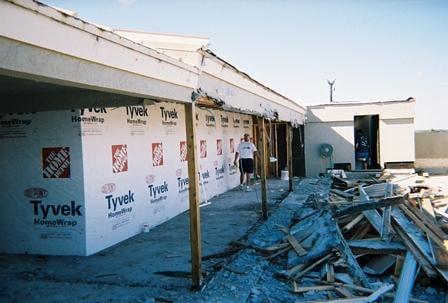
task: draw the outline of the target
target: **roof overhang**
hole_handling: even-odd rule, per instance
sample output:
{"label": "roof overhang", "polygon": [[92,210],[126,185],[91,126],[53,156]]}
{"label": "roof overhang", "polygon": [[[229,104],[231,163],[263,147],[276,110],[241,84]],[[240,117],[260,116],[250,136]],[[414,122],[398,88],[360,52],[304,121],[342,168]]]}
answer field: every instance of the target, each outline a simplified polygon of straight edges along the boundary
{"label": "roof overhang", "polygon": [[[18,83],[25,80],[41,83],[45,86],[54,85],[68,88],[88,94],[92,92],[123,96],[116,98],[100,98],[101,102],[96,106],[118,106],[123,99],[123,104],[138,103],[145,99],[165,100],[180,102],[191,102],[191,94],[197,86],[198,78],[198,69],[107,30],[56,9],[32,0],[0,1],[0,74],[4,78],[17,79]],[[27,105],[17,104],[17,100],[24,100],[27,95],[32,96],[36,92],[21,90],[16,92],[6,91],[0,88],[1,100],[15,100],[10,102],[1,102],[0,111],[14,111]],[[59,100],[58,109],[92,106],[88,97],[84,105],[82,98],[71,98],[67,100]],[[47,110],[36,102],[32,110]]]}

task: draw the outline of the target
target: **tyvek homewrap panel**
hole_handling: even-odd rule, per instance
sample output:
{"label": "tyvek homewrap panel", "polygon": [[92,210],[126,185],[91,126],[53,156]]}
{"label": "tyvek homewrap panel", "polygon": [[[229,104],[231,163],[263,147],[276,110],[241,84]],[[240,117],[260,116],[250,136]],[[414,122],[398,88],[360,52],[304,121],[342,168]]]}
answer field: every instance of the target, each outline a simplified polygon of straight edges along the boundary
{"label": "tyvek homewrap panel", "polygon": [[[24,119],[24,123],[14,122],[2,117],[1,130],[1,163],[6,169],[0,177],[8,190],[1,193],[1,203],[14,202],[14,206],[2,214],[2,230],[13,228],[16,233],[2,235],[3,250],[9,252],[25,252],[45,254],[63,254],[88,255],[108,247],[141,232],[144,224],[155,226],[186,210],[188,206],[188,176],[186,146],[184,106],[171,103],[158,103],[148,107],[94,108],[72,111],[33,114],[33,119]],[[201,199],[210,198],[238,185],[239,175],[233,163],[236,148],[244,132],[251,132],[250,116],[214,110],[197,109],[197,134],[201,181]],[[23,174],[26,178],[8,178]],[[62,226],[52,226],[53,222],[61,222]]]}
{"label": "tyvek homewrap panel", "polygon": [[0,251],[8,253],[20,253],[70,255],[85,255],[85,213],[83,189],[83,178],[81,148],[80,126],[77,113],[68,111],[20,114],[0,114],[0,165],[2,169],[0,176],[0,182],[2,186],[0,193],[0,202],[2,209],[0,216]]}
{"label": "tyvek homewrap panel", "polygon": [[[86,198],[88,210],[87,225],[87,245],[89,255],[141,232],[144,224],[155,226],[186,210],[188,202],[188,193],[185,189],[188,184],[185,180],[187,174],[186,161],[181,161],[181,146],[185,139],[183,106],[169,103],[157,103],[156,105],[145,107],[132,106],[105,110],[102,135],[96,136],[83,136],[83,154],[85,167],[96,168],[86,171],[85,179],[86,187]],[[185,179],[181,183],[178,178]]]}

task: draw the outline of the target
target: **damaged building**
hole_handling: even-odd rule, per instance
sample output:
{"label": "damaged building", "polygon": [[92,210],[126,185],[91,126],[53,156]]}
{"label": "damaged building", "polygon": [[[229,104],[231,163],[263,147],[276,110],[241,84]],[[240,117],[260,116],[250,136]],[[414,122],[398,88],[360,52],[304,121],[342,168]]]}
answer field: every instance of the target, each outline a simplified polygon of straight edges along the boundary
{"label": "damaged building", "polygon": [[[209,38],[113,29],[87,22],[71,12],[51,7],[34,0],[0,0],[0,102],[0,181],[4,187],[0,192],[0,249],[4,282],[0,294],[12,302],[18,297],[37,302],[48,292],[48,301],[175,302],[377,302],[438,302],[445,298],[448,275],[447,193],[432,183],[433,179],[417,175],[413,169],[446,168],[446,152],[433,142],[446,140],[445,133],[414,133],[415,99],[372,102],[338,102],[305,107],[256,80],[208,48]],[[253,192],[237,191],[240,174],[234,162],[237,147],[246,132],[259,150],[255,165]],[[369,159],[364,168],[356,159],[356,135],[363,132],[368,144]],[[52,297],[48,287],[40,289],[40,283],[54,283],[64,294]],[[201,244],[218,240],[222,241],[204,256]],[[210,200],[227,199],[225,203],[211,210]],[[150,249],[163,242],[168,244],[155,252]],[[417,146],[435,145],[431,152]],[[231,228],[245,226],[237,233]],[[26,291],[38,294],[32,299]],[[175,270],[182,265],[189,271]],[[210,235],[205,242],[201,234]],[[174,284],[171,278],[183,280]],[[198,292],[185,291],[190,287]]]}

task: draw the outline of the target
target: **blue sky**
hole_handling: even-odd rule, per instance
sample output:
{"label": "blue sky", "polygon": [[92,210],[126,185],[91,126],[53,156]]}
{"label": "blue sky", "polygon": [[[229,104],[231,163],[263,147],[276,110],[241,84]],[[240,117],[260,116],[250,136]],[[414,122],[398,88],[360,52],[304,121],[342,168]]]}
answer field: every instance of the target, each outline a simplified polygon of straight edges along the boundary
{"label": "blue sky", "polygon": [[76,11],[80,18],[114,28],[134,29],[144,31],[205,36],[210,38],[210,48],[220,56],[266,85],[304,105],[329,102],[329,90],[327,79],[336,79],[334,99],[338,101],[367,101],[405,99],[411,96],[417,99],[416,116],[416,129],[448,129],[448,36],[448,1],[312,1],[260,0],[230,1],[146,0],[43,0],[48,4]]}

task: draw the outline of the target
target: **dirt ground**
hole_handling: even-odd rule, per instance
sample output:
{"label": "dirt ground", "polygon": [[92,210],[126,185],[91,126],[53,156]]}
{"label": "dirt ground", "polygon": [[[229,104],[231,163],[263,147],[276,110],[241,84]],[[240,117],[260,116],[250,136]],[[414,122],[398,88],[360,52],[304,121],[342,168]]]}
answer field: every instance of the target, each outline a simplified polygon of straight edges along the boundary
{"label": "dirt ground", "polygon": [[[149,302],[169,300],[177,302],[176,298],[189,292],[191,281],[188,277],[170,277],[153,273],[163,271],[190,272],[189,224],[187,211],[186,212],[154,228],[148,233],[142,233],[94,255],[87,257],[67,257],[0,254],[0,302]],[[212,204],[201,208],[202,234],[202,251],[204,255],[222,252],[229,242],[245,237],[250,229],[258,224],[260,217],[260,201],[259,184],[255,191],[245,192],[235,189],[211,199]],[[271,210],[276,209],[275,205],[287,195],[288,182],[280,180],[268,180],[268,194]],[[213,275],[210,262],[204,262],[203,267],[206,280]]]}

